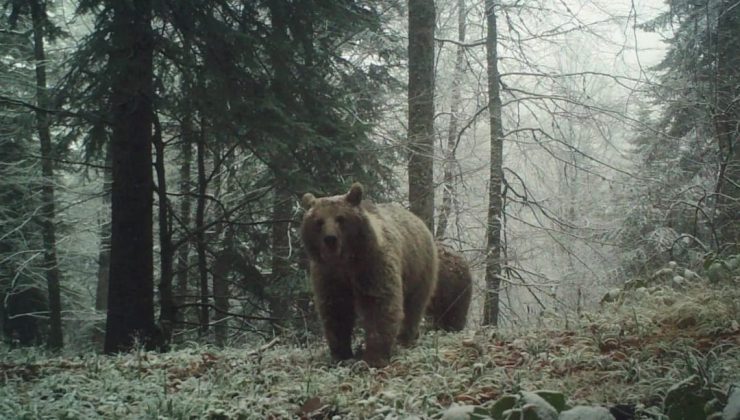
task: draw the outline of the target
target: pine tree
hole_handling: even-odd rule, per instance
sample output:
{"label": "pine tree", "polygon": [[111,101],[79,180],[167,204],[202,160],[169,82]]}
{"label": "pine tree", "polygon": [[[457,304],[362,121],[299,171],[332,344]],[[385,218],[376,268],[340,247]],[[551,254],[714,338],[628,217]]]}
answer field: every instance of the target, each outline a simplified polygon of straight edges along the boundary
{"label": "pine tree", "polygon": [[154,320],[153,283],[152,193],[153,189],[152,168],[152,135],[154,90],[153,85],[153,55],[152,0],[135,0],[129,3],[112,0],[107,5],[112,13],[110,29],[112,47],[110,51],[108,68],[111,73],[111,95],[113,126],[112,145],[113,166],[110,273],[109,280],[108,311],[104,352],[111,353],[129,350],[137,339],[148,348],[159,346]]}
{"label": "pine tree", "polygon": [[[715,158],[704,163],[716,165],[714,192],[710,195],[717,211],[710,222],[719,237],[720,247],[734,253],[740,252],[740,217],[740,168],[740,107],[736,101],[740,91],[740,9],[735,2],[724,0],[705,0],[701,1],[669,0],[669,10],[644,26],[648,30],[659,30],[671,27],[674,33],[668,40],[668,52],[663,60],[655,69],[661,72],[662,85],[656,92],[656,102],[664,106],[658,127],[666,132],[668,145],[655,144],[651,148],[658,150],[667,146],[678,160],[695,161],[705,155]],[[702,151],[704,140],[710,140],[714,148]]]}

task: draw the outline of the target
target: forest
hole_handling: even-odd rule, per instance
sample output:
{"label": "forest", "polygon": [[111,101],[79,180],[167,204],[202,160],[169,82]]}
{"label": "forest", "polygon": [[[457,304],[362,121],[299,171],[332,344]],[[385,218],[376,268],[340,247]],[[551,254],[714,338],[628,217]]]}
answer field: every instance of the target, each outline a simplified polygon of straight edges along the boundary
{"label": "forest", "polygon": [[[740,1],[728,0],[2,0],[0,10],[0,418],[307,419],[377,418],[492,419],[740,419]],[[397,203],[418,217],[439,248],[450,251],[471,274],[463,327],[441,332],[427,315],[415,344],[394,348],[392,357],[378,367],[359,358],[338,361],[312,281],[316,260],[301,229],[311,210],[305,199],[341,195],[352,203],[358,182],[368,203]],[[370,324],[349,325],[349,356],[373,348]]]}

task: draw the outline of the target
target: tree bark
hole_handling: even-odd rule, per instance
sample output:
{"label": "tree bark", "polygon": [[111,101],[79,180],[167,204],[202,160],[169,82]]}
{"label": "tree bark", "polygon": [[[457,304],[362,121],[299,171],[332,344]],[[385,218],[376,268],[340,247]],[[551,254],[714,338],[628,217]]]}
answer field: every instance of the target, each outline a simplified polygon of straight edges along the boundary
{"label": "tree bark", "polygon": [[55,212],[55,200],[53,162],[49,117],[45,110],[50,108],[47,89],[46,56],[45,58],[44,34],[46,15],[46,7],[43,0],[34,0],[30,2],[33,25],[34,51],[36,82],[36,96],[37,102],[36,121],[40,145],[42,173],[42,184],[41,193],[42,197],[41,222],[44,250],[44,267],[49,298],[49,333],[47,345],[52,349],[59,349],[63,347],[63,336],[61,318],[61,307],[60,286],[61,276],[58,265],[56,246]]}
{"label": "tree bark", "polygon": [[195,222],[196,236],[196,246],[199,278],[200,290],[200,300],[201,306],[199,314],[200,331],[203,336],[207,335],[209,330],[209,296],[208,277],[207,254],[204,225],[205,225],[205,210],[207,186],[207,181],[205,169],[205,156],[206,152],[205,143],[205,130],[204,123],[201,121],[201,131],[197,143],[196,152],[198,187],[198,193],[196,205],[196,218]]}
{"label": "tree bark", "polygon": [[461,84],[465,71],[464,61],[465,49],[466,18],[467,14],[465,0],[458,0],[458,38],[459,44],[456,49],[456,56],[452,82],[450,106],[450,118],[447,137],[447,143],[445,152],[442,205],[439,214],[435,237],[440,240],[444,238],[451,214],[456,193],[455,182],[455,172],[457,165],[455,154],[457,146],[459,117],[461,97]]}
{"label": "tree bark", "polygon": [[[183,241],[177,250],[176,281],[176,293],[174,300],[179,309],[185,302],[185,298],[188,294],[189,284],[190,253],[191,241],[188,237],[191,235],[190,229],[192,206],[192,192],[191,169],[193,154],[193,146],[196,142],[194,124],[195,120],[194,111],[194,74],[191,68],[187,67],[183,71],[182,91],[183,95],[183,114],[181,126],[181,136],[180,177],[179,192],[181,197],[179,205],[180,218],[183,234],[189,240]],[[183,44],[186,63],[194,63],[191,51],[192,43],[192,34],[185,30]],[[176,315],[178,325],[185,321],[187,310],[178,309]]]}
{"label": "tree bark", "polygon": [[[105,167],[103,171],[103,177],[102,198],[103,210],[101,211],[99,233],[100,242],[98,256],[98,266],[95,307],[96,311],[107,311],[109,288],[110,255],[111,229],[111,197],[112,175],[112,157],[110,141],[105,141]],[[105,333],[96,324],[92,340],[100,348],[104,347]]]}
{"label": "tree bark", "polygon": [[[180,203],[180,218],[183,229],[183,236],[190,236],[190,229],[192,206],[191,172],[192,156],[192,148],[194,133],[192,125],[192,114],[186,114],[185,118],[182,124],[182,132],[183,142],[181,148],[180,179],[179,191],[181,196]],[[188,294],[189,284],[190,253],[191,241],[186,239],[179,247],[177,251],[176,279],[177,289],[175,301],[178,307],[185,303],[185,298]],[[178,323],[185,320],[185,311],[177,310]]]}
{"label": "tree bark", "polygon": [[173,296],[173,268],[174,252],[168,202],[165,163],[165,145],[162,139],[161,127],[157,115],[153,115],[155,126],[154,145],[156,152],[155,168],[157,176],[158,216],[160,249],[160,281],[159,286],[160,308],[160,326],[163,334],[162,338],[164,343],[168,343],[171,338],[172,327],[175,323],[177,310]]}
{"label": "tree bark", "polygon": [[100,238],[100,247],[98,257],[98,268],[95,309],[101,311],[107,310],[107,303],[109,287],[110,253],[110,234],[111,228],[110,213],[111,197],[112,175],[112,161],[111,146],[109,142],[106,146],[105,159],[105,167],[103,171],[103,181],[102,194],[103,208],[105,213],[101,218],[100,230],[99,234]]}
{"label": "tree bark", "polygon": [[434,142],[434,48],[435,6],[433,0],[408,0],[409,42],[408,46],[409,68],[408,99],[408,141],[410,152],[408,167],[409,199],[411,211],[422,219],[433,233],[434,231],[434,191],[433,168]]}
{"label": "tree bark", "polygon": [[105,347],[105,354],[129,350],[137,339],[151,350],[159,345],[154,319],[153,298],[153,260],[152,209],[153,203],[152,154],[152,105],[154,97],[153,82],[153,35],[151,26],[152,12],[151,0],[135,0],[129,1],[109,0],[108,5],[113,11],[108,69],[111,73],[113,133],[112,138],[113,166],[110,281]]}
{"label": "tree bark", "polygon": [[[215,243],[220,241],[223,245],[213,260],[211,268],[213,299],[213,321],[215,342],[217,346],[225,347],[228,336],[229,300],[228,275],[234,264],[234,233],[229,224],[228,215],[221,209],[215,212],[217,222],[213,233],[209,235],[208,243]],[[217,199],[221,198],[224,185],[223,168],[228,165],[227,157],[222,156],[220,148],[217,143],[212,151],[213,159],[212,195]],[[225,181],[228,182],[228,176]]]}
{"label": "tree bark", "polygon": [[289,310],[291,286],[289,282],[291,271],[289,256],[289,244],[290,223],[285,221],[290,219],[292,211],[291,198],[282,188],[276,187],[273,200],[272,247],[272,288],[270,301],[271,307],[271,316],[284,326],[287,326],[287,318],[291,315]]}
{"label": "tree bark", "polygon": [[[292,211],[292,203],[286,187],[286,181],[280,178],[280,174],[275,171],[274,176],[274,191],[272,207],[271,243],[272,249],[272,285],[269,298],[271,317],[278,320],[278,324],[286,325],[286,319],[289,315],[290,290],[292,286],[289,282],[290,273],[289,248],[290,223],[283,221],[290,219]],[[279,0],[271,0],[269,5],[272,30],[271,37],[275,46],[270,53],[270,60],[273,72],[273,92],[283,106],[288,108],[293,104],[293,99],[290,84],[290,75],[289,62],[291,58],[288,53],[291,40],[288,34],[288,12],[286,3]],[[271,158],[276,168],[285,168],[287,163],[282,155],[276,154]]]}
{"label": "tree bark", "polygon": [[501,277],[501,239],[503,206],[502,193],[503,171],[502,172],[503,150],[502,106],[500,95],[500,76],[498,68],[497,49],[497,30],[494,0],[486,0],[485,4],[486,10],[487,34],[486,42],[490,129],[491,142],[490,151],[489,204],[488,210],[487,227],[486,268],[485,272],[486,290],[484,305],[483,324],[497,326],[499,319],[499,296]]}
{"label": "tree bark", "polygon": [[226,345],[228,336],[229,299],[228,280],[228,274],[235,261],[234,240],[234,234],[232,229],[227,226],[224,241],[224,247],[215,260],[213,264],[213,283],[214,305],[214,329],[216,345],[222,347]]}

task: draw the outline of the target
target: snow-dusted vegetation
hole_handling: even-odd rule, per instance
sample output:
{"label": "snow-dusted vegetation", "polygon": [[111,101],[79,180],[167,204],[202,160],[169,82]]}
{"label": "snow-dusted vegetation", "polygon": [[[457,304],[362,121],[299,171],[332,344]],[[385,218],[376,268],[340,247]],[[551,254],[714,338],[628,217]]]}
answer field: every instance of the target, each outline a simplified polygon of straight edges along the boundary
{"label": "snow-dusted vegetation", "polygon": [[[544,327],[522,331],[470,330],[459,333],[426,332],[415,347],[400,350],[389,366],[382,369],[369,368],[361,362],[330,363],[323,341],[300,347],[279,339],[249,348],[216,348],[192,343],[163,354],[141,350],[115,356],[88,354],[70,357],[49,357],[39,351],[2,349],[0,368],[0,412],[15,418],[149,418],[154,419],[351,418],[521,418],[512,414],[496,417],[499,406],[526,412],[542,410],[528,392],[547,390],[546,396],[573,406],[603,407],[626,418],[704,418],[695,413],[720,413],[718,419],[734,420],[738,414],[721,416],[732,387],[740,382],[740,295],[736,284],[714,285],[701,278],[679,289],[660,283],[617,293],[613,302],[604,302],[598,312],[584,313],[564,328]],[[534,419],[557,418],[541,414]]]}

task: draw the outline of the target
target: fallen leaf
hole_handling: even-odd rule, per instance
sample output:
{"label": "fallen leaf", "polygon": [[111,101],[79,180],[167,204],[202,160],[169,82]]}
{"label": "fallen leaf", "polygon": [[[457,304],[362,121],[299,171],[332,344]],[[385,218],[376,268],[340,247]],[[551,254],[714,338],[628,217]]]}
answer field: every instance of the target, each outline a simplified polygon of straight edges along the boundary
{"label": "fallen leaf", "polygon": [[299,410],[298,414],[303,415],[307,415],[313,412],[317,411],[322,408],[323,405],[321,399],[318,397],[312,397],[305,401]]}

